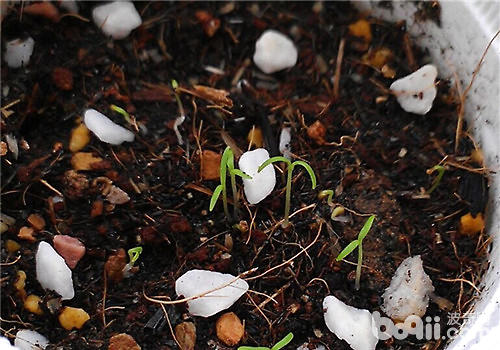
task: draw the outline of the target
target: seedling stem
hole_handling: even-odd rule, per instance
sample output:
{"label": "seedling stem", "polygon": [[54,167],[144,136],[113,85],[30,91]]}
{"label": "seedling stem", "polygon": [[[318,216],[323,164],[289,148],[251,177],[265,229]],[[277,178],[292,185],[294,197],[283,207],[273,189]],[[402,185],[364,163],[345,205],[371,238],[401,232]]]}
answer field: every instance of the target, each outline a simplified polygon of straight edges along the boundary
{"label": "seedling stem", "polygon": [[291,186],[293,169],[297,165],[304,167],[308,173],[311,179],[312,185],[313,190],[316,186],[316,177],[313,170],[309,164],[303,161],[298,161],[292,162],[286,158],[282,156],[276,156],[267,160],[257,168],[259,173],[267,166],[275,162],[281,161],[286,163],[288,168],[286,189],[285,204],[285,211],[283,227],[287,227],[289,224],[289,216],[291,201]]}
{"label": "seedling stem", "polygon": [[210,205],[209,210],[212,211],[222,191],[223,206],[225,214],[228,219],[231,219],[229,212],[227,201],[227,183],[226,178],[228,168],[229,170],[230,179],[233,195],[234,215],[237,216],[238,210],[238,193],[236,185],[236,176],[246,179],[251,179],[252,177],[244,173],[240,170],[234,168],[234,155],[230,147],[228,146],[223,153],[221,160],[220,167],[220,183],[214,191],[210,201]]}
{"label": "seedling stem", "polygon": [[358,238],[347,245],[336,258],[336,261],[339,261],[343,259],[358,247],[358,256],[356,272],[355,285],[355,289],[359,291],[363,255],[362,248],[362,242],[370,230],[376,215],[371,215],[366,221],[359,233]]}

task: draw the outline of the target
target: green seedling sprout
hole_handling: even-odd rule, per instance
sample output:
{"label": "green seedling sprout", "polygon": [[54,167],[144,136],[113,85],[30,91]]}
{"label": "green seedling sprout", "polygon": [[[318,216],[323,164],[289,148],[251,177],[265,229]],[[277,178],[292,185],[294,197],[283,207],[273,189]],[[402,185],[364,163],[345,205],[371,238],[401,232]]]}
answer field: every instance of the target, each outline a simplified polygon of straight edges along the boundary
{"label": "green seedling sprout", "polygon": [[113,104],[110,105],[111,110],[112,110],[122,115],[126,121],[130,124],[132,124],[132,121],[128,112],[122,108]]}
{"label": "green seedling sprout", "polygon": [[[334,193],[333,190],[324,190],[318,193],[318,199],[323,199],[327,196],[327,204],[331,207],[335,206],[334,205],[333,201],[333,197]],[[343,214],[344,210],[345,209],[341,206],[337,206],[332,210],[331,217],[332,220],[336,217]]]}
{"label": "green seedling sprout", "polygon": [[432,185],[430,189],[427,192],[427,194],[431,194],[438,186],[444,174],[445,170],[445,169],[443,166],[439,165],[435,165],[435,166],[427,170],[426,173],[429,175],[436,171],[438,172],[438,174],[434,180]]}
{"label": "green seedling sprout", "polygon": [[175,120],[173,126],[174,131],[177,137],[179,145],[183,145],[183,142],[182,137],[178,129],[179,126],[184,122],[185,118],[185,112],[177,90],[179,87],[178,83],[174,78],[171,82],[171,85],[173,89],[175,98],[178,106],[179,115]]}
{"label": "green seedling sprout", "polygon": [[259,173],[267,166],[275,162],[281,161],[286,163],[288,167],[287,174],[286,194],[285,203],[285,211],[283,227],[287,227],[289,224],[289,215],[291,200],[291,191],[292,173],[295,166],[299,165],[305,168],[309,175],[311,179],[312,185],[313,190],[316,186],[316,177],[313,170],[309,164],[303,161],[298,161],[292,162],[286,158],[282,156],[276,156],[267,160],[257,168]]}
{"label": "green seedling sprout", "polygon": [[279,350],[283,348],[291,342],[294,336],[292,332],[290,332],[281,340],[277,343],[271,348],[267,347],[262,347],[242,346],[238,347],[238,350]]}
{"label": "green seedling sprout", "polygon": [[140,247],[135,247],[128,250],[128,253],[130,261],[129,263],[131,267],[133,267],[135,263],[139,258],[143,250],[143,248],[139,246]]}
{"label": "green seedling sprout", "polygon": [[334,193],[333,190],[324,190],[320,192],[319,191],[318,198],[320,200],[325,198],[326,196],[327,198],[327,202],[329,206],[333,206],[333,197]]}
{"label": "green seedling sprout", "polygon": [[236,186],[236,175],[244,179],[252,179],[252,177],[238,169],[235,169],[234,164],[234,155],[230,147],[228,146],[223,153],[221,160],[220,167],[220,183],[215,189],[211,198],[210,203],[209,210],[212,211],[221,193],[222,193],[223,205],[225,214],[228,219],[231,217],[229,213],[227,201],[227,191],[226,180],[227,170],[229,169],[230,180],[233,194],[234,212],[235,216],[237,215],[238,205],[238,192]]}
{"label": "green seedling sprout", "polygon": [[124,266],[123,273],[124,277],[128,277],[132,274],[130,272],[133,267],[135,263],[139,258],[143,250],[143,248],[139,246],[140,247],[135,247],[128,250],[129,261],[130,262]]}
{"label": "green seedling sprout", "polygon": [[355,285],[355,289],[359,291],[360,285],[361,269],[363,256],[362,247],[362,242],[368,233],[372,226],[373,222],[375,218],[375,215],[371,215],[366,221],[358,235],[358,238],[347,245],[336,258],[336,261],[339,261],[343,259],[358,247],[358,258],[356,272]]}

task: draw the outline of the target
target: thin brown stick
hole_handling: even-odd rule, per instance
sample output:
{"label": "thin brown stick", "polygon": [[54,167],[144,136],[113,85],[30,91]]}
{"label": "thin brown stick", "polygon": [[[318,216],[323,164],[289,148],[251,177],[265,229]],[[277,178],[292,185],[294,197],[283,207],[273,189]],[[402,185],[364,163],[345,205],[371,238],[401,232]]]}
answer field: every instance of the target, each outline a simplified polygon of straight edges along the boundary
{"label": "thin brown stick", "polygon": [[342,38],[340,42],[337,56],[335,73],[335,77],[333,91],[333,99],[334,101],[338,100],[340,92],[339,93],[340,87],[340,83],[341,67],[343,59],[345,42],[345,38]]}
{"label": "thin brown stick", "polygon": [[439,280],[446,282],[461,282],[465,283],[469,285],[474,289],[475,289],[477,293],[481,293],[481,292],[478,287],[477,287],[470,281],[463,278],[447,279],[449,278],[439,278]]}
{"label": "thin brown stick", "polygon": [[164,306],[165,305],[160,304],[161,307],[164,313],[166,319],[172,336],[177,345],[178,345],[179,349],[184,349],[178,341],[176,337],[171,323],[167,312]]}
{"label": "thin brown stick", "polygon": [[314,245],[317,241],[320,235],[323,223],[321,220],[320,223],[317,234],[312,242],[298,253],[294,255],[294,256],[280,264],[273,267],[267,270],[261,274],[253,277],[246,278],[247,281],[252,280],[263,277],[273,271],[289,264],[299,256],[305,252]]}
{"label": "thin brown stick", "polygon": [[256,271],[259,267],[256,267],[245,272],[239,275],[230,281],[220,286],[199,294],[190,297],[172,301],[173,300],[164,301],[154,298],[148,297],[143,290],[143,295],[147,300],[155,303],[167,305],[171,305],[183,303],[203,297],[209,294],[229,286],[238,280],[243,278],[243,277]]}
{"label": "thin brown stick", "polygon": [[11,262],[1,263],[0,262],[0,266],[8,266],[16,264],[21,258],[21,255],[19,255],[15,260]]}
{"label": "thin brown stick", "polygon": [[410,34],[406,33],[403,37],[403,44],[404,50],[408,61],[408,65],[411,69],[413,71],[417,70],[418,67],[416,63],[410,41],[409,35]]}

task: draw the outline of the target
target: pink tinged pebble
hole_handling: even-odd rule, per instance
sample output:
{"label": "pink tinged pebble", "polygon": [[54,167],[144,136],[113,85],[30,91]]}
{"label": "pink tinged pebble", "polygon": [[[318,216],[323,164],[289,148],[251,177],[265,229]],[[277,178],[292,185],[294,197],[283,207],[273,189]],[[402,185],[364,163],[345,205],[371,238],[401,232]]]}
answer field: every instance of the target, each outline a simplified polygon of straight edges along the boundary
{"label": "pink tinged pebble", "polygon": [[84,255],[86,251],[84,244],[77,239],[73,237],[66,235],[56,235],[53,240],[54,246],[56,250],[64,259],[66,263],[71,269],[75,268],[78,262]]}

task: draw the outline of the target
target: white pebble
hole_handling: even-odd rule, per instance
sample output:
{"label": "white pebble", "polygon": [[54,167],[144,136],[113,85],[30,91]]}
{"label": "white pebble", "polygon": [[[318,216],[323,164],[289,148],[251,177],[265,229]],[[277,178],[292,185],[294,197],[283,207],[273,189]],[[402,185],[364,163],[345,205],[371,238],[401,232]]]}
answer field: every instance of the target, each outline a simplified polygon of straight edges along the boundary
{"label": "white pebble", "polygon": [[294,44],[293,41],[283,34],[274,30],[266,30],[258,39],[255,46],[255,52],[253,58],[254,62],[260,70],[267,74],[273,73],[284,69],[292,67],[296,64],[298,55],[297,49]]}
{"label": "white pebble", "polygon": [[291,159],[290,149],[291,135],[291,128],[287,127],[286,127],[281,130],[279,144],[279,150],[282,155],[288,159]]}
{"label": "white pebble", "polygon": [[433,65],[426,65],[407,76],[397,80],[391,84],[390,89],[396,96],[398,102],[405,111],[418,114],[425,115],[432,107],[433,102],[436,96],[437,92],[435,85],[435,80],[437,76],[437,68]]}
{"label": "white pebble", "polygon": [[238,163],[239,169],[253,178],[251,179],[243,179],[245,196],[250,204],[257,204],[268,196],[274,189],[276,182],[276,178],[274,166],[271,164],[266,167],[258,174],[258,167],[269,158],[269,154],[267,150],[263,148],[259,148],[254,150],[243,153],[240,158]]}
{"label": "white pebble", "polygon": [[113,204],[124,204],[130,201],[130,198],[127,193],[120,188],[114,185],[112,185],[110,191],[106,196],[106,200]]}
{"label": "white pebble", "polygon": [[116,1],[114,2],[98,6],[94,8],[92,13],[93,19],[97,27],[98,27],[108,36],[110,36],[114,39],[123,39],[127,37],[133,29],[137,28],[142,24],[142,20],[133,3],[126,1]]}
{"label": "white pebble", "polygon": [[22,66],[26,66],[28,64],[33,51],[35,42],[33,38],[29,37],[25,40],[15,39],[6,43],[6,50],[4,55],[4,59],[7,64],[9,68],[18,68]]}
{"label": "white pebble", "polygon": [[48,339],[39,333],[32,330],[25,329],[19,330],[16,334],[16,339],[15,337],[14,345],[20,350],[32,350],[45,349],[49,344]]}
{"label": "white pebble", "polygon": [[335,334],[338,338],[347,342],[353,350],[375,350],[378,340],[371,328],[374,327],[372,315],[368,310],[355,308],[344,303],[334,296],[326,296],[323,302],[324,318],[329,330]]}
{"label": "white pebble", "polygon": [[64,9],[70,13],[78,14],[79,10],[77,2],[74,0],[63,0],[65,1],[61,1],[59,5]]}
{"label": "white pebble", "polygon": [[385,291],[383,295],[384,302],[381,308],[386,314],[396,321],[403,321],[409,316],[414,315],[421,317],[425,314],[429,301],[429,294],[433,292],[434,288],[429,277],[424,271],[421,258],[419,255],[405,259],[396,270],[389,287]]}
{"label": "white pebble", "polygon": [[5,137],[9,150],[12,152],[14,159],[18,160],[19,151],[18,144],[17,140],[15,136],[11,134],[6,134]]}
{"label": "white pebble", "polygon": [[0,336],[0,349],[5,350],[19,350],[19,348],[12,346],[9,340],[6,338],[2,336]]}
{"label": "white pebble", "polygon": [[93,132],[101,141],[114,145],[119,145],[124,142],[132,142],[135,136],[132,132],[121,126],[115,123],[107,117],[101,113],[93,109],[87,109],[84,114],[84,122],[87,128]]}
{"label": "white pebble", "polygon": [[37,279],[43,288],[54,291],[62,297],[62,300],[71,300],[74,296],[74,290],[73,286],[72,273],[70,269],[66,264],[64,258],[59,255],[52,247],[51,245],[43,241],[39,244],[36,256],[36,273]]}
{"label": "white pebble", "polygon": [[222,288],[207,294],[202,297],[188,301],[188,310],[191,315],[196,316],[208,317],[228,308],[234,304],[243,294],[247,292],[249,286],[247,282],[241,279],[236,279],[234,275],[204,270],[190,270],[177,279],[175,285],[176,294],[185,298],[196,296],[223,286]]}

